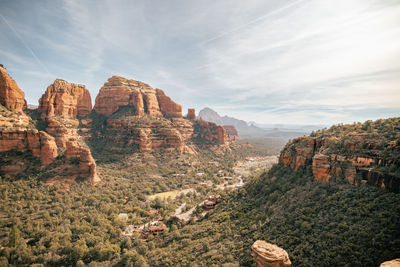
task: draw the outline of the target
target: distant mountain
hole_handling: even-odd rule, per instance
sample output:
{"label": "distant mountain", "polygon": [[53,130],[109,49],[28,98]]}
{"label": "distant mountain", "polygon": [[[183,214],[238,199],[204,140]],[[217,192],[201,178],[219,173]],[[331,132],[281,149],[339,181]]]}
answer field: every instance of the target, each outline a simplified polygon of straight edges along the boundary
{"label": "distant mountain", "polygon": [[252,122],[248,122],[249,125],[253,125],[266,130],[278,129],[281,131],[297,131],[310,133],[310,132],[318,130],[329,127],[329,125],[312,125],[292,124],[262,124],[251,121]]}
{"label": "distant mountain", "polygon": [[246,121],[237,119],[232,117],[226,116],[221,117],[218,113],[210,108],[206,108],[202,109],[199,113],[199,118],[203,119],[203,120],[216,123],[218,125],[231,125],[235,126],[239,134],[239,136],[246,137],[252,137],[257,136],[259,137],[265,135],[265,130],[253,125],[249,125]]}
{"label": "distant mountain", "polygon": [[266,137],[271,138],[275,138],[290,139],[296,137],[301,136],[308,132],[302,129],[291,130],[287,129],[283,130],[278,127],[272,127],[269,129],[264,129],[260,127],[254,122],[249,123],[243,120],[240,120],[232,117],[226,116],[221,116],[215,111],[208,107],[201,110],[198,117],[206,121],[213,122],[217,124],[222,126],[227,125],[231,125],[235,126],[237,130],[240,137],[251,138],[262,138]]}

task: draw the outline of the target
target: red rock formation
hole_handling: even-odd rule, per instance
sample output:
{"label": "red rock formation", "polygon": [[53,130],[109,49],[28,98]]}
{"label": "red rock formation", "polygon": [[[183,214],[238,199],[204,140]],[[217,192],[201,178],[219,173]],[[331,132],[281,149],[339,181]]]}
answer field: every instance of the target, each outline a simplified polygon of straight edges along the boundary
{"label": "red rock formation", "polygon": [[322,181],[326,182],[329,181],[330,175],[330,167],[329,156],[327,156],[322,154],[318,154],[314,156],[312,165],[314,178],[317,181]]}
{"label": "red rock formation", "polygon": [[60,79],[56,79],[53,84],[48,87],[46,91],[39,100],[39,106],[38,110],[41,112],[42,120],[48,116],[53,116],[57,115],[65,117],[74,119],[78,116],[86,116],[91,112],[92,108],[90,93],[89,92],[84,85],[73,84]]}
{"label": "red rock formation", "polygon": [[265,242],[266,241],[256,240],[252,246],[252,255],[257,263],[257,267],[287,267],[291,265],[291,262],[287,253],[285,250],[275,245]]}
{"label": "red rock formation", "polygon": [[[79,116],[85,116],[89,114],[92,108],[90,94],[84,85],[79,85],[67,82],[63,80],[57,79],[53,84],[49,86],[39,101],[39,109],[42,119],[46,120],[48,124],[46,131],[55,137],[55,141],[59,150],[63,152],[66,162],[56,180],[67,181],[78,177],[87,179],[93,183],[101,181],[96,172],[96,165],[89,148],[84,142],[82,137],[78,133],[79,120],[75,119]],[[54,182],[53,178],[50,182]]]}
{"label": "red rock formation", "polygon": [[5,68],[0,66],[0,104],[14,111],[19,112],[23,112],[23,110],[27,108],[27,105],[24,92],[20,89],[16,83],[8,74]]}
{"label": "red rock formation", "polygon": [[193,137],[196,143],[201,144],[221,145],[225,145],[228,143],[228,139],[225,130],[222,126],[219,126],[214,123],[201,120],[196,120],[194,124],[194,128]]}
{"label": "red rock formation", "polygon": [[159,104],[160,110],[163,114],[165,117],[172,118],[182,118],[182,109],[181,105],[178,104],[173,101],[167,96],[165,94],[162,90],[158,89],[156,89],[157,99]]}
{"label": "red rock formation", "polygon": [[[163,116],[159,103],[156,92],[152,87],[140,81],[130,80],[117,76],[113,76],[104,84],[96,98],[94,109],[95,109],[97,113],[109,116],[115,112],[121,107],[130,105],[135,108],[136,116],[142,116],[146,114],[152,116],[159,117]],[[163,107],[165,113],[172,112],[170,113],[178,112],[178,106],[172,107],[175,103],[171,102],[165,102]]]}
{"label": "red rock formation", "polygon": [[13,150],[23,152],[27,151],[31,151],[33,156],[38,157],[45,167],[51,163],[52,163],[57,156],[57,148],[54,137],[50,136],[45,132],[34,129],[33,130],[27,129],[11,129],[0,131],[0,152],[3,152]]}
{"label": "red rock formation", "polygon": [[[356,185],[360,185],[365,183],[388,189],[398,193],[400,186],[400,182],[399,178],[392,174],[383,172],[377,167],[383,167],[395,164],[397,163],[380,158],[382,154],[377,147],[378,143],[373,140],[369,140],[365,134],[353,134],[346,137],[343,143],[343,148],[353,152],[351,154],[341,155],[330,152],[326,149],[331,141],[333,136],[321,137],[301,137],[293,140],[285,146],[280,155],[279,162],[296,170],[301,167],[312,166],[313,174],[315,181],[333,181],[345,179],[351,184]],[[361,156],[355,151],[364,151]]]}
{"label": "red rock formation", "polygon": [[195,120],[196,118],[196,116],[195,109],[193,109],[189,108],[188,111],[186,118],[190,120]]}
{"label": "red rock formation", "polygon": [[238,136],[238,132],[235,126],[231,125],[223,125],[224,130],[225,128],[226,133],[230,135],[231,136]]}
{"label": "red rock formation", "polygon": [[[77,168],[68,166],[68,164],[64,167],[68,168],[68,172],[64,172],[70,177],[79,177],[87,179],[94,184],[98,183],[100,180],[96,172],[96,164],[92,156],[89,147],[84,142],[82,137],[77,133],[79,121],[74,119],[65,119],[53,117],[49,117],[45,119],[48,121],[48,127],[46,131],[54,136],[57,145],[60,150],[64,152],[65,159],[69,162],[74,162],[80,166]],[[64,175],[60,174],[61,182]]]}

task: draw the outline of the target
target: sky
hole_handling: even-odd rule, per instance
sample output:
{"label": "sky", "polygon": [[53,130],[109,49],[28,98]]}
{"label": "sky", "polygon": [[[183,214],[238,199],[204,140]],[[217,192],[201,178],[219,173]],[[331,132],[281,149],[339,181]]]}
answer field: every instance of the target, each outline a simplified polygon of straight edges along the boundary
{"label": "sky", "polygon": [[38,100],[48,86],[57,78],[85,85],[89,89],[93,103],[99,90],[109,77],[116,75],[145,82],[155,88],[160,88],[176,102],[182,105],[185,115],[187,108],[195,108],[197,112],[204,107],[209,107],[221,114],[259,123],[302,124],[321,124],[325,125],[400,116],[400,0],[195,0],[191,1],[183,0],[137,0],[0,0],[0,61],[25,93],[28,103],[37,105]]}

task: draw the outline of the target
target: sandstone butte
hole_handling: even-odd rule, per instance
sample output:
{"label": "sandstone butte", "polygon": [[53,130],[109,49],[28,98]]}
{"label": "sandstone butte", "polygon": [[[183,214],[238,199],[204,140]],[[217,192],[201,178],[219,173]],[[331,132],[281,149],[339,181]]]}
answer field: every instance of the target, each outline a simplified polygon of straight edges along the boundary
{"label": "sandstone butte", "polygon": [[[116,76],[113,76],[104,84],[96,98],[94,109],[96,113],[104,115],[107,118],[106,123],[106,133],[103,137],[110,144],[115,144],[113,150],[120,150],[136,144],[141,152],[152,151],[163,149],[176,149],[182,152],[194,152],[193,146],[188,145],[194,138],[198,144],[215,145],[222,145],[226,147],[228,143],[225,131],[222,127],[206,122],[202,123],[195,120],[195,117],[191,119],[186,119],[182,117],[182,110],[181,106],[173,101],[160,89],[154,89],[149,85],[139,81],[131,80]],[[129,112],[140,118],[143,117],[143,120],[130,119],[130,115],[125,116],[121,114],[117,115],[119,110],[126,106]]]}
{"label": "sandstone butte", "polygon": [[17,112],[23,112],[23,110],[27,108],[27,103],[25,99],[25,95],[23,91],[19,88],[15,81],[9,76],[5,68],[0,65],[0,104],[7,108],[8,108]]}
{"label": "sandstone butte", "polygon": [[[356,134],[349,137],[344,143],[345,149],[353,150],[364,147],[370,147],[368,156],[352,153],[352,155],[326,154],[322,152],[328,143],[325,137],[314,137],[306,136],[297,138],[288,143],[281,152],[279,159],[279,163],[297,170],[301,167],[311,166],[315,181],[332,182],[341,177],[345,178],[349,183],[358,186],[364,184],[374,185],[395,192],[399,192],[400,185],[398,179],[389,173],[383,173],[380,171],[375,171],[377,167],[389,166],[392,162],[382,159],[373,144],[371,144],[360,134]],[[357,180],[357,176],[362,178]]]}
{"label": "sandstone butte", "polygon": [[[2,105],[0,115],[0,152],[14,151],[25,152],[30,151],[32,155],[40,160],[41,166],[32,166],[27,162],[16,159],[6,166],[1,166],[0,171],[3,173],[14,176],[30,168],[39,169],[44,169],[55,161],[60,152],[64,153],[66,161],[64,164],[58,164],[54,167],[57,171],[57,176],[52,178],[53,182],[59,179],[62,183],[64,179],[72,181],[77,177],[87,178],[93,183],[99,182],[99,178],[96,173],[96,165],[88,147],[84,143],[82,139],[78,134],[76,128],[79,123],[76,119],[76,115],[88,115],[91,111],[91,104],[90,95],[84,86],[72,84],[62,80],[57,80],[47,88],[46,92],[40,100],[40,106],[39,110],[42,119],[46,120],[48,124],[46,131],[38,131],[31,122],[31,119],[22,112],[26,105],[24,94],[18,87],[16,83],[8,75],[4,68],[1,68],[0,88],[5,94],[0,94],[0,100]],[[68,172],[68,177],[62,176]],[[13,112],[20,112],[19,114]]]}
{"label": "sandstone butte", "polygon": [[189,108],[187,114],[186,118],[190,120],[195,120],[196,118],[196,116],[195,109]]}
{"label": "sandstone butte", "polygon": [[117,76],[113,76],[104,84],[96,98],[94,108],[97,113],[102,115],[109,116],[119,109],[120,107],[129,105],[135,108],[137,116],[142,116],[146,114],[155,117],[182,118],[182,109],[180,105],[173,102],[170,98],[166,96],[162,90],[158,89],[154,89],[149,85],[139,81],[125,79],[125,78]]}
{"label": "sandstone butte", "polygon": [[90,94],[84,85],[80,85],[72,83],[69,83],[65,81],[60,79],[56,79],[53,84],[48,87],[46,91],[39,100],[39,107],[38,109],[42,116],[42,120],[49,116],[53,116],[57,115],[62,116],[66,118],[76,119],[78,115],[85,116],[89,114],[92,110],[92,104]]}
{"label": "sandstone butte", "polygon": [[[89,148],[85,143],[83,139],[78,133],[79,122],[77,118],[78,115],[83,116],[88,115],[91,111],[92,106],[90,94],[85,86],[67,82],[63,80],[56,79],[52,85],[48,86],[46,91],[39,100],[39,112],[41,112],[41,118],[46,120],[48,124],[46,131],[55,137],[55,141],[59,149],[64,150],[65,159],[69,162],[62,167],[62,172],[57,176],[49,180],[52,182],[59,180],[64,180],[62,173],[68,173],[70,177],[82,177],[88,179],[93,185],[101,181],[96,172],[96,164],[92,156]],[[78,162],[78,167],[74,166],[71,162]]]}
{"label": "sandstone butte", "polygon": [[252,255],[257,263],[257,267],[287,267],[291,265],[291,261],[290,260],[287,252],[283,249],[275,245],[266,242],[261,240],[256,240],[252,246]]}

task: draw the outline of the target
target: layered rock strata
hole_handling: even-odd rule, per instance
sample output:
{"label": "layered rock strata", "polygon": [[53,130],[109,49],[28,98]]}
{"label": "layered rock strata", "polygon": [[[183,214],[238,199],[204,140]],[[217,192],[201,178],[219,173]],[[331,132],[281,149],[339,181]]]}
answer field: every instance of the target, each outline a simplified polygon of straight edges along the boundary
{"label": "layered rock strata", "polygon": [[76,116],[83,116],[88,115],[91,111],[91,98],[89,93],[85,86],[69,83],[63,80],[57,79],[53,84],[48,87],[46,91],[39,100],[39,109],[42,118],[46,120],[48,124],[46,131],[55,137],[55,141],[59,149],[65,157],[67,163],[62,167],[63,171],[58,178],[62,178],[63,174],[67,174],[70,177],[82,178],[87,179],[94,184],[100,181],[96,171],[96,164],[92,156],[89,148],[85,143],[83,139],[78,132],[79,121]]}
{"label": "layered rock strata", "polygon": [[0,66],[0,104],[7,108],[8,108],[16,112],[23,112],[23,110],[27,108],[27,103],[25,99],[25,95],[23,91],[19,88],[15,81],[10,77],[5,68]]}
{"label": "layered rock strata", "polygon": [[39,106],[38,110],[41,113],[42,119],[56,115],[61,116],[67,118],[76,119],[78,115],[81,116],[86,116],[91,113],[92,107],[91,98],[89,92],[84,85],[70,83],[60,79],[56,79],[53,84],[48,87],[46,91],[39,100]]}
{"label": "layered rock strata", "polygon": [[[366,134],[358,134],[354,133],[346,136],[343,140],[339,142],[337,137],[331,135],[314,137],[309,136],[296,138],[287,144],[281,152],[279,162],[297,171],[300,167],[311,166],[315,181],[340,181],[344,179],[354,185],[371,184],[395,192],[399,192],[400,184],[400,177],[389,170],[395,169],[400,167],[400,163],[396,158],[392,156],[400,153],[400,149],[396,142],[388,141],[384,143],[376,136],[372,137]],[[331,149],[334,147],[342,147],[339,149]]]}

